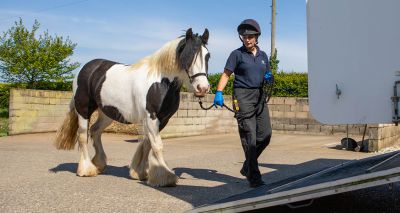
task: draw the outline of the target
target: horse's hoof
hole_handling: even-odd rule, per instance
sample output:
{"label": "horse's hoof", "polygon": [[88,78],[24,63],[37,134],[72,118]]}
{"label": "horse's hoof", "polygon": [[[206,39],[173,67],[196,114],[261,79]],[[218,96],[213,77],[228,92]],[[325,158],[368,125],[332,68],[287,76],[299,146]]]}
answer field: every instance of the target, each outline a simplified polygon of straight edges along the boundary
{"label": "horse's hoof", "polygon": [[178,176],[177,176],[172,172],[165,169],[165,168],[160,167],[154,170],[150,170],[149,175],[148,181],[148,185],[150,185],[154,187],[171,187],[176,186],[176,185],[178,181]]}
{"label": "horse's hoof", "polygon": [[147,180],[147,175],[143,174],[141,175],[134,170],[135,169],[130,169],[129,173],[131,178],[135,180],[140,180],[142,181]]}
{"label": "horse's hoof", "polygon": [[93,177],[97,176],[98,172],[97,171],[93,171],[87,172],[78,171],[77,174],[77,176],[82,177]]}
{"label": "horse's hoof", "polygon": [[95,165],[99,174],[102,173],[104,173],[107,167],[106,165],[102,166],[99,166]]}
{"label": "horse's hoof", "polygon": [[166,180],[158,181],[148,181],[147,184],[154,187],[174,187],[176,186],[178,181],[178,178],[175,174],[175,177],[171,177]]}
{"label": "horse's hoof", "polygon": [[81,162],[78,166],[77,172],[77,176],[84,177],[90,177],[97,176],[97,175],[99,172],[96,166],[95,167],[92,163],[84,165],[83,162],[81,165]]}
{"label": "horse's hoof", "polygon": [[102,173],[106,170],[107,166],[107,164],[96,164],[96,163],[92,161],[97,170],[97,173]]}
{"label": "horse's hoof", "polygon": [[131,169],[130,169],[129,173],[131,178],[135,180],[139,180],[139,176],[137,172],[135,170]]}
{"label": "horse's hoof", "polygon": [[103,155],[105,157],[100,157],[100,155],[95,155],[92,160],[92,163],[96,166],[97,170],[98,173],[102,173],[106,170],[107,166],[107,162],[106,161],[107,157]]}

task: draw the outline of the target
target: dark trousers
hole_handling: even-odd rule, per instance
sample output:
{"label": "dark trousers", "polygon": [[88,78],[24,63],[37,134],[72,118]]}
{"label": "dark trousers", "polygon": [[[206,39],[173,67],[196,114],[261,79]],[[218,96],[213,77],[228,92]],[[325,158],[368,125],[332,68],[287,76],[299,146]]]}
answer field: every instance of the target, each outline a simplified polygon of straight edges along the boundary
{"label": "dark trousers", "polygon": [[238,123],[239,133],[246,160],[245,161],[242,170],[246,176],[249,182],[256,182],[261,181],[261,175],[258,166],[258,158],[266,147],[268,146],[272,133],[268,107],[265,101],[265,97],[261,89],[254,89],[234,88],[234,96],[238,101],[239,111],[236,115]]}

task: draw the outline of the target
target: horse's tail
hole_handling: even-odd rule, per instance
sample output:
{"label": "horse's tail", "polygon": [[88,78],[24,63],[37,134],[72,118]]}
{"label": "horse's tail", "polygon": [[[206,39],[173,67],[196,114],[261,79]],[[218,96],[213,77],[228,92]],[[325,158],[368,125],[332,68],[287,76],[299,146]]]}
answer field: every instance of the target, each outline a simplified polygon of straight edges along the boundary
{"label": "horse's tail", "polygon": [[72,98],[71,102],[70,103],[70,109],[65,118],[61,127],[58,129],[55,141],[55,145],[57,149],[68,150],[73,150],[77,141],[77,131],[79,126],[77,113],[75,109],[74,99]]}

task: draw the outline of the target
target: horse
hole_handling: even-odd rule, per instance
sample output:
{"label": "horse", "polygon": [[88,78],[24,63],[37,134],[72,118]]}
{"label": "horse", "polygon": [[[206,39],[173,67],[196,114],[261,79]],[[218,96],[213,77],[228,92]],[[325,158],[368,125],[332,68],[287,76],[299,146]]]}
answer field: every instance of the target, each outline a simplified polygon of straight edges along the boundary
{"label": "horse", "polygon": [[[95,59],[85,64],[74,79],[73,84],[73,94],[66,117],[58,131],[55,140],[56,149],[67,150],[72,150],[78,141],[80,154],[80,158],[76,174],[82,177],[89,177],[94,176],[105,171],[107,158],[102,145],[101,136],[104,129],[114,121],[126,124],[143,124],[144,132],[143,138],[140,142],[129,166],[129,174],[131,178],[146,182],[152,186],[175,186],[179,178],[174,173],[167,165],[163,156],[163,144],[161,139],[160,132],[167,124],[169,120],[178,109],[180,100],[180,90],[183,85],[192,90],[196,97],[203,97],[209,90],[210,86],[208,80],[208,63],[210,54],[206,46],[209,38],[209,32],[207,27],[202,35],[194,34],[190,27],[184,35],[168,42],[153,54],[142,59],[136,64],[126,65],[103,59]],[[91,160],[87,148],[90,139],[93,143],[95,154]],[[93,125],[89,127],[90,117],[97,109],[99,117]]]}

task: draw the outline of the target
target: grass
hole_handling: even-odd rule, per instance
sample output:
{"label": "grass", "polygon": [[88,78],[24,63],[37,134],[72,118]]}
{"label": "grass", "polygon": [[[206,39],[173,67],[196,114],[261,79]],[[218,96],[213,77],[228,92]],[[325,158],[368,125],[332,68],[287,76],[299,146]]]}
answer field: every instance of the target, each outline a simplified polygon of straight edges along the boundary
{"label": "grass", "polygon": [[7,136],[8,134],[8,109],[6,108],[0,108],[0,137]]}
{"label": "grass", "polygon": [[0,137],[7,136],[8,134],[8,118],[0,117]]}

